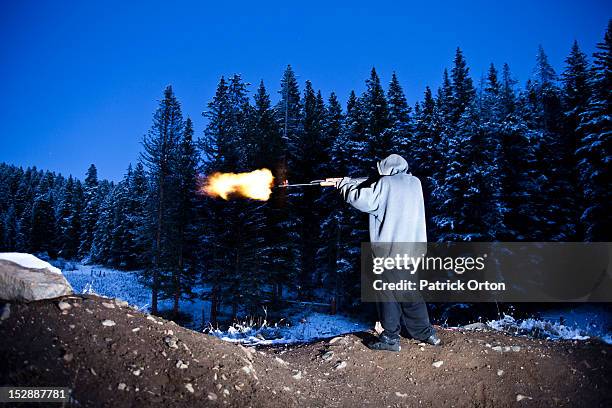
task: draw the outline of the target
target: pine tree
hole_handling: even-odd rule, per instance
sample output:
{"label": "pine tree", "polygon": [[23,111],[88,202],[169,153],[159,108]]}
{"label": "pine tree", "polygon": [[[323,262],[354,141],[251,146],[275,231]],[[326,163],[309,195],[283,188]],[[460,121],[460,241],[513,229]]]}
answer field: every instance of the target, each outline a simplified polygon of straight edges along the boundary
{"label": "pine tree", "polygon": [[500,179],[502,186],[502,200],[504,211],[504,230],[500,232],[498,239],[505,241],[518,241],[530,239],[531,235],[531,226],[536,224],[534,210],[534,197],[537,193],[537,176],[535,172],[536,163],[533,134],[526,125],[527,107],[525,94],[517,98],[515,88],[516,82],[513,78],[508,64],[504,64],[500,89],[501,121],[499,130],[501,139],[499,164],[500,168]]}
{"label": "pine tree", "polygon": [[609,189],[610,169],[612,118],[612,62],[612,20],[610,20],[603,41],[597,45],[597,50],[593,56],[593,65],[590,83],[592,94],[588,102],[588,106],[585,112],[581,114],[581,119],[578,131],[582,137],[577,151],[578,163],[585,207],[580,219],[585,231],[585,240],[590,241],[609,241],[612,228],[612,216],[609,210],[612,194]]}
{"label": "pine tree", "polygon": [[[329,160],[329,146],[323,130],[325,114],[321,96],[316,94],[310,81],[306,81],[303,100],[302,129],[299,139],[294,145],[292,174],[299,180],[312,180],[320,178],[323,167]],[[299,296],[305,298],[311,298],[315,284],[314,277],[317,269],[315,263],[316,254],[320,244],[321,202],[322,189],[300,189],[290,193],[291,207],[294,216],[292,220],[298,228],[298,245],[299,257],[298,276]]]}
{"label": "pine tree", "polygon": [[368,141],[368,146],[367,157],[371,160],[369,170],[371,173],[375,163],[387,156],[395,149],[393,137],[393,133],[389,130],[391,125],[388,103],[386,97],[376,70],[372,67],[370,77],[366,82],[366,90],[362,96],[366,137]]}
{"label": "pine tree", "polygon": [[195,281],[196,266],[195,262],[196,238],[195,233],[196,229],[195,222],[195,203],[197,184],[197,174],[198,160],[196,148],[193,138],[193,124],[190,118],[187,118],[181,139],[179,143],[179,149],[174,171],[176,175],[176,193],[175,198],[177,202],[176,207],[174,230],[174,242],[178,258],[176,267],[172,272],[173,295],[173,313],[178,316],[179,310],[179,301],[183,294],[192,295],[191,288]]}
{"label": "pine tree", "polygon": [[46,172],[41,182],[37,186],[34,200],[32,205],[30,226],[31,224],[29,248],[32,253],[45,253],[52,257],[56,257],[56,243],[53,241],[56,236],[56,220],[54,208],[54,203],[51,191],[53,187],[54,177],[50,172]]}
{"label": "pine tree", "polygon": [[442,185],[445,165],[443,160],[444,148],[441,138],[442,119],[437,105],[430,88],[426,87],[422,104],[416,106],[419,110],[415,109],[415,135],[411,153],[416,159],[414,160],[422,186],[424,197],[427,207],[426,211],[428,235],[430,240],[436,240],[437,234],[433,218],[439,216],[439,206],[432,193],[436,186]]}
{"label": "pine tree", "polygon": [[109,183],[100,183],[98,194],[104,197],[99,207],[99,215],[95,225],[91,247],[90,255],[91,261],[107,265],[113,264],[111,248],[113,240],[115,197],[115,191],[117,187]]}
{"label": "pine tree", "polygon": [[98,216],[98,211],[102,197],[99,196],[98,191],[98,182],[97,169],[95,165],[91,164],[87,171],[86,177],[84,183],[84,207],[82,219],[82,233],[80,239],[80,244],[78,253],[82,257],[88,257],[93,239],[93,234]]}
{"label": "pine tree", "polygon": [[145,272],[149,279],[152,291],[151,309],[153,314],[158,313],[158,298],[160,291],[168,286],[167,270],[174,267],[172,254],[170,250],[172,238],[169,231],[171,222],[167,216],[171,209],[171,199],[174,186],[174,180],[172,173],[172,166],[177,154],[178,146],[184,125],[180,105],[173,92],[172,87],[168,86],[164,92],[164,97],[154,115],[152,127],[143,140],[144,153],[142,155],[142,160],[146,167],[149,175],[151,190],[149,208],[150,214],[149,221],[154,227],[152,262]]}
{"label": "pine tree", "polygon": [[302,126],[301,119],[302,105],[299,88],[295,74],[289,64],[284,72],[281,82],[281,88],[279,92],[281,98],[276,107],[277,119],[284,140],[287,146],[287,151],[289,155],[287,166],[292,167],[291,162],[294,158],[290,155],[296,151],[296,144],[299,140]]}
{"label": "pine tree", "polygon": [[57,226],[59,255],[66,259],[73,259],[77,254],[80,242],[81,228],[81,211],[82,193],[80,184],[70,176],[62,189],[57,220]]}
{"label": "pine tree", "polygon": [[[270,198],[262,207],[264,224],[261,233],[261,244],[258,251],[259,255],[258,263],[260,268],[257,276],[261,279],[256,282],[265,282],[273,287],[271,297],[276,302],[282,295],[282,288],[293,270],[295,233],[287,227],[289,216],[286,193],[283,189],[274,189]],[[283,137],[263,81],[261,81],[254,99],[254,105],[250,117],[248,150],[250,163],[253,168],[267,168],[271,169],[276,180],[284,180],[286,176],[286,170],[284,158],[287,150],[285,141]]]}
{"label": "pine tree", "polygon": [[[320,208],[322,221],[320,234],[321,246],[317,253],[317,264],[322,285],[333,288],[333,295],[336,300],[341,293],[342,281],[340,275],[337,271],[337,261],[340,255],[338,251],[340,244],[340,218],[339,209],[345,207],[339,195],[334,191],[325,191],[317,204]],[[344,117],[341,106],[336,94],[332,92],[328,100],[323,123],[324,138],[329,142],[328,160],[318,171],[331,177],[337,177],[347,173],[346,165],[348,160],[341,158],[342,152],[346,147],[340,144],[343,129]]]}
{"label": "pine tree", "polygon": [[149,253],[148,248],[152,246],[151,239],[152,235],[149,231],[150,226],[147,222],[148,211],[149,193],[150,192],[146,173],[142,163],[138,162],[134,169],[129,187],[129,197],[128,209],[129,225],[127,233],[135,240],[131,244],[131,249],[128,254],[127,269],[140,269],[145,267],[151,261],[146,257]]}
{"label": "pine tree", "polygon": [[534,79],[527,90],[533,114],[530,128],[538,133],[536,141],[536,158],[539,164],[539,192],[535,206],[535,211],[538,217],[537,229],[540,233],[533,238],[543,240],[574,240],[576,221],[574,216],[575,198],[572,189],[572,162],[573,152],[570,138],[563,134],[561,107],[561,94],[557,82],[556,74],[550,63],[541,45],[536,59],[536,66],[534,72]]}
{"label": "pine tree", "polygon": [[408,160],[410,171],[415,171],[424,159],[423,157],[418,157],[413,153],[414,143],[414,125],[411,115],[411,109],[406,100],[404,92],[400,84],[395,72],[394,72],[388,88],[387,97],[389,109],[389,116],[392,145],[394,149],[397,149],[396,153],[402,154]]}
{"label": "pine tree", "polygon": [[[563,98],[562,102],[564,114],[563,133],[567,140],[568,148],[572,154],[568,154],[566,165],[571,167],[571,183],[573,187],[579,185],[578,157],[575,153],[579,147],[582,136],[578,130],[581,116],[585,113],[588,108],[588,103],[591,93],[589,81],[589,68],[586,56],[579,48],[577,41],[574,41],[570,54],[565,61],[567,65],[566,70],[562,73],[563,87]],[[578,220],[585,206],[582,199],[581,189],[572,188],[573,199],[576,204],[573,210],[572,219]],[[581,223],[577,222],[576,239],[580,239],[585,235]]]}

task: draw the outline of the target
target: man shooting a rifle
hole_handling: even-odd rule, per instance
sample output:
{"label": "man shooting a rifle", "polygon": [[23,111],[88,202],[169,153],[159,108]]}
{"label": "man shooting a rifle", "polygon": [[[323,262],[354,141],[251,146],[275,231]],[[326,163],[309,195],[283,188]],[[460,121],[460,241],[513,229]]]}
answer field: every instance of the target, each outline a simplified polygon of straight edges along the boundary
{"label": "man shooting a rifle", "polygon": [[[357,209],[369,214],[369,233],[371,243],[427,243],[423,193],[419,179],[408,173],[408,162],[398,154],[392,154],[376,164],[381,178],[372,183],[366,182],[362,179],[353,179],[346,177],[335,183],[345,201]],[[442,344],[430,322],[425,302],[420,298],[410,302],[400,301],[391,294],[385,300],[377,303],[382,326],[384,330],[377,340],[367,345],[372,349],[377,350],[400,351],[400,333],[402,326],[412,338],[437,346]]]}

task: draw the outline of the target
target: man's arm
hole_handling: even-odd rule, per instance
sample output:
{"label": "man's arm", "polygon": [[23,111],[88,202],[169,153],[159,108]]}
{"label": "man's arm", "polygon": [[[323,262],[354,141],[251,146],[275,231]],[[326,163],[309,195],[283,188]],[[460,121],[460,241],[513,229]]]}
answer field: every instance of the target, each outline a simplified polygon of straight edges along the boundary
{"label": "man's arm", "polygon": [[358,210],[371,214],[376,214],[384,197],[385,192],[384,183],[382,178],[373,183],[369,186],[365,187],[359,187],[359,185],[363,183],[364,179],[352,179],[345,176],[338,185],[338,188],[344,200]]}

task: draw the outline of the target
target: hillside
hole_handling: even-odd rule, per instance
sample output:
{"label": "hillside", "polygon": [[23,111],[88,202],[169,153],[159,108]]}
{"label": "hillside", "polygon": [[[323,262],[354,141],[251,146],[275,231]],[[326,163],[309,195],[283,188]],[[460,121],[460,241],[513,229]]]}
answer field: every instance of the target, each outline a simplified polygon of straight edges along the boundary
{"label": "hillside", "polygon": [[171,322],[135,311],[123,302],[88,295],[64,298],[60,308],[59,300],[40,301],[28,304],[12,304],[0,324],[0,384],[27,386],[68,386],[74,389],[74,397],[82,407],[113,407],[146,406],[184,407],[206,404],[213,406],[340,406],[610,406],[612,398],[609,394],[612,346],[590,341],[578,342],[567,341],[555,342],[513,337],[497,332],[479,332],[439,330],[445,346],[441,348],[421,346],[411,340],[403,340],[401,353],[372,352],[361,343],[372,334],[363,332],[305,345],[254,349],[224,342],[216,338],[180,327]]}

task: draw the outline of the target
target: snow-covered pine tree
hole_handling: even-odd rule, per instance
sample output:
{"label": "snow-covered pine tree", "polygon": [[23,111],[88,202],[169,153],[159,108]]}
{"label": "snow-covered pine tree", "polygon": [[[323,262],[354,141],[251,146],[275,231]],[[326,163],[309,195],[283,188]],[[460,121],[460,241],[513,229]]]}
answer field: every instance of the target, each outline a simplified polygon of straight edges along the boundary
{"label": "snow-covered pine tree", "polygon": [[584,210],[579,221],[584,225],[585,240],[594,242],[599,241],[610,241],[612,226],[612,214],[609,209],[612,201],[612,193],[609,186],[612,179],[610,165],[612,146],[612,91],[612,20],[610,20],[603,41],[597,45],[597,50],[593,56],[593,65],[590,83],[592,93],[585,112],[581,114],[581,119],[578,131],[582,137],[577,152],[580,181],[583,193]]}
{"label": "snow-covered pine tree", "polygon": [[[321,215],[321,229],[320,233],[321,245],[316,257],[321,283],[324,287],[333,288],[332,292],[336,301],[341,293],[340,289],[342,284],[340,275],[337,270],[338,249],[340,244],[340,230],[339,226],[340,216],[340,211],[345,205],[336,191],[328,190],[321,195],[320,203],[324,206]],[[319,171],[331,177],[338,177],[347,173],[346,165],[348,160],[341,158],[346,152],[346,148],[341,141],[344,119],[342,108],[336,94],[332,92],[327,102],[323,124],[324,137],[329,144],[328,151],[328,160]]]}
{"label": "snow-covered pine tree", "polygon": [[[472,206],[479,193],[478,187],[471,185],[470,175],[474,175],[473,163],[469,163],[469,157],[473,156],[474,140],[480,136],[480,120],[476,109],[475,92],[472,80],[469,75],[469,69],[462,52],[458,47],[454,60],[454,64],[451,73],[452,83],[448,78],[447,71],[444,72],[443,84],[438,93],[438,104],[442,126],[442,136],[444,171],[441,180],[434,180],[435,184],[432,194],[438,206],[438,214],[432,217],[438,232],[437,240],[442,241],[448,241],[481,239],[480,233],[471,229],[473,218],[478,215],[472,212]],[[465,195],[469,195],[470,199],[466,200]]]}
{"label": "snow-covered pine tree", "polygon": [[[258,284],[263,282],[271,287],[271,293],[259,293],[264,298],[271,298],[275,301],[282,297],[282,289],[292,277],[295,272],[295,245],[297,235],[294,230],[287,228],[289,216],[286,197],[286,191],[282,189],[274,189],[271,197],[263,206],[263,219],[265,224],[261,231],[261,244],[259,250],[259,259]],[[279,124],[276,119],[274,110],[271,105],[270,97],[262,80],[254,97],[254,105],[250,112],[248,130],[248,159],[254,169],[266,168],[271,169],[276,180],[282,180],[286,172],[285,164],[286,144],[283,138]]]}
{"label": "snow-covered pine tree", "polygon": [[527,90],[529,101],[533,113],[530,128],[537,133],[536,144],[536,158],[538,163],[539,183],[539,190],[536,196],[535,209],[539,222],[536,230],[541,234],[534,239],[545,240],[562,241],[573,240],[576,232],[575,205],[575,197],[572,186],[572,178],[573,170],[572,166],[574,153],[571,149],[570,138],[563,134],[561,99],[561,93],[557,83],[556,73],[550,64],[542,47],[540,45],[537,56],[533,80]]}
{"label": "snow-covered pine tree", "polygon": [[390,131],[391,125],[391,121],[389,115],[389,108],[385,93],[375,68],[372,68],[369,79],[366,82],[366,90],[361,98],[364,116],[364,121],[368,148],[366,157],[368,158],[369,166],[366,170],[371,175],[375,167],[375,163],[387,156],[395,149],[393,137],[393,132]]}
{"label": "snow-covered pine tree", "polygon": [[[296,180],[310,181],[322,177],[321,172],[326,171],[326,166],[329,161],[329,145],[323,129],[325,112],[322,97],[317,95],[310,81],[306,81],[303,98],[302,125],[302,130],[292,145],[290,152],[292,158],[290,171]],[[315,258],[320,245],[320,228],[322,212],[324,205],[320,200],[323,189],[295,189],[297,190],[288,192],[292,214],[292,221],[297,227],[298,235],[297,239],[299,256],[297,279],[298,293],[299,298],[307,299],[311,298],[315,285],[314,279],[316,272]]]}
{"label": "snow-covered pine tree", "polygon": [[72,259],[76,257],[79,248],[81,231],[81,218],[83,193],[79,182],[70,176],[63,186],[59,200],[59,209],[57,215],[57,224],[56,228],[58,236],[58,245],[59,255],[66,259]]}
{"label": "snow-covered pine tree", "polygon": [[184,296],[193,297],[191,288],[195,282],[195,275],[197,269],[195,255],[197,242],[196,237],[196,215],[195,211],[196,201],[198,156],[193,137],[194,132],[192,120],[188,117],[179,143],[177,159],[174,163],[175,168],[173,172],[176,178],[176,192],[173,198],[176,202],[175,209],[173,231],[173,244],[176,248],[177,263],[172,272],[173,298],[173,312],[175,316],[179,314],[179,300]]}
{"label": "snow-covered pine tree", "polygon": [[[367,216],[351,208],[338,198],[337,207],[332,216],[336,225],[335,276],[334,286],[337,294],[336,300],[338,307],[350,307],[355,305],[359,296],[360,243],[368,240],[367,221]],[[364,177],[370,175],[372,171],[372,160],[368,155],[369,144],[366,135],[366,122],[365,111],[362,99],[357,97],[354,91],[351,91],[347,103],[346,113],[341,131],[332,146],[331,160],[338,168],[337,175],[353,177]]]}
{"label": "snow-covered pine tree", "polygon": [[90,257],[91,261],[102,264],[111,264],[111,248],[113,237],[114,220],[115,192],[116,186],[105,181],[99,184],[98,194],[104,197],[102,200],[98,209],[98,217],[95,225],[90,253]]}
{"label": "snow-covered pine tree", "polygon": [[[291,65],[288,65],[283,74],[281,81],[281,88],[279,91],[280,99],[276,107],[276,117],[282,136],[287,147],[287,152],[288,156],[286,159],[288,168],[292,168],[291,162],[294,158],[290,155],[296,151],[295,143],[299,143],[300,134],[302,130],[301,113],[302,115],[302,103],[297,79]],[[291,174],[282,174],[283,179],[294,176]]]}
{"label": "snow-covered pine tree", "polygon": [[30,234],[29,251],[36,254],[39,253],[43,254],[45,253],[54,258],[57,254],[56,247],[56,221],[52,191],[54,180],[53,174],[47,171],[42,178],[36,187],[33,203],[31,209],[31,218],[30,223],[31,227]]}
{"label": "snow-covered pine tree", "polygon": [[84,208],[82,218],[82,231],[80,239],[79,256],[84,257],[88,256],[91,248],[91,244],[93,240],[93,234],[98,216],[98,210],[102,199],[98,193],[98,182],[97,169],[95,165],[91,164],[88,168],[83,188],[84,200]]}
{"label": "snow-covered pine tree", "polygon": [[129,192],[128,196],[129,200],[128,208],[129,226],[127,232],[134,240],[131,244],[131,250],[128,255],[128,269],[140,269],[146,266],[150,260],[146,258],[150,251],[152,234],[148,230],[151,226],[146,222],[148,213],[148,204],[149,200],[148,196],[150,191],[146,173],[142,163],[138,162],[134,169],[129,187]]}
{"label": "snow-covered pine tree", "polygon": [[151,263],[145,268],[144,273],[152,290],[151,308],[153,314],[158,313],[158,299],[160,291],[169,287],[168,272],[176,265],[172,250],[172,237],[170,231],[172,220],[168,216],[172,209],[172,196],[175,185],[175,179],[172,173],[172,164],[176,157],[184,125],[180,104],[175,95],[170,85],[164,91],[164,96],[154,114],[152,127],[144,137],[143,142],[144,152],[140,155],[148,173],[151,192],[149,196],[149,213],[148,222],[154,226],[150,231],[154,233]]}
{"label": "snow-covered pine tree", "polygon": [[[563,88],[562,97],[562,108],[564,112],[563,134],[568,140],[569,148],[574,154],[568,156],[567,165],[571,167],[571,183],[573,187],[572,192],[576,204],[573,209],[572,219],[579,220],[585,207],[581,188],[576,188],[579,184],[578,156],[576,152],[579,147],[582,136],[578,129],[581,116],[588,110],[588,102],[591,95],[589,68],[586,56],[580,49],[578,43],[574,41],[570,54],[566,59],[566,68],[562,75]],[[584,225],[577,221],[575,240],[581,240],[584,236]]]}
{"label": "snow-covered pine tree", "polygon": [[434,186],[442,184],[444,165],[443,159],[445,152],[441,139],[441,115],[434,99],[430,88],[426,86],[423,102],[415,106],[415,129],[414,142],[412,143],[411,154],[415,156],[415,161],[418,171],[417,175],[421,181],[426,207],[428,237],[432,242],[436,240],[437,234],[433,218],[439,215],[439,207],[432,193]]}
{"label": "snow-covered pine tree", "polygon": [[14,201],[15,215],[17,221],[17,225],[15,241],[15,249],[22,252],[31,252],[30,242],[32,223],[32,212],[37,184],[36,178],[36,167],[32,168],[27,168],[21,178]]}
{"label": "snow-covered pine tree", "polygon": [[128,260],[134,240],[134,238],[129,233],[130,229],[129,208],[130,193],[129,188],[131,182],[133,170],[130,164],[125,175],[115,188],[113,194],[113,206],[111,218],[112,222],[111,231],[111,240],[109,257],[107,262],[112,266],[117,268],[128,269]]}
{"label": "snow-covered pine tree", "polygon": [[500,179],[502,186],[502,200],[504,211],[504,230],[498,235],[498,239],[505,241],[520,241],[529,239],[532,235],[530,231],[535,222],[536,216],[534,212],[534,195],[537,194],[536,181],[537,181],[534,143],[532,143],[533,132],[526,127],[526,120],[528,113],[524,94],[517,98],[515,88],[516,82],[513,78],[508,64],[504,64],[500,92],[501,115],[500,132],[501,141],[500,152]]}
{"label": "snow-covered pine tree", "polygon": [[409,164],[410,171],[418,175],[420,164],[426,159],[421,156],[416,156],[413,151],[414,143],[414,123],[411,114],[411,108],[408,104],[403,90],[394,71],[388,88],[387,95],[389,114],[390,129],[388,131],[391,135],[391,144],[394,150],[389,152],[400,154],[405,157]]}

